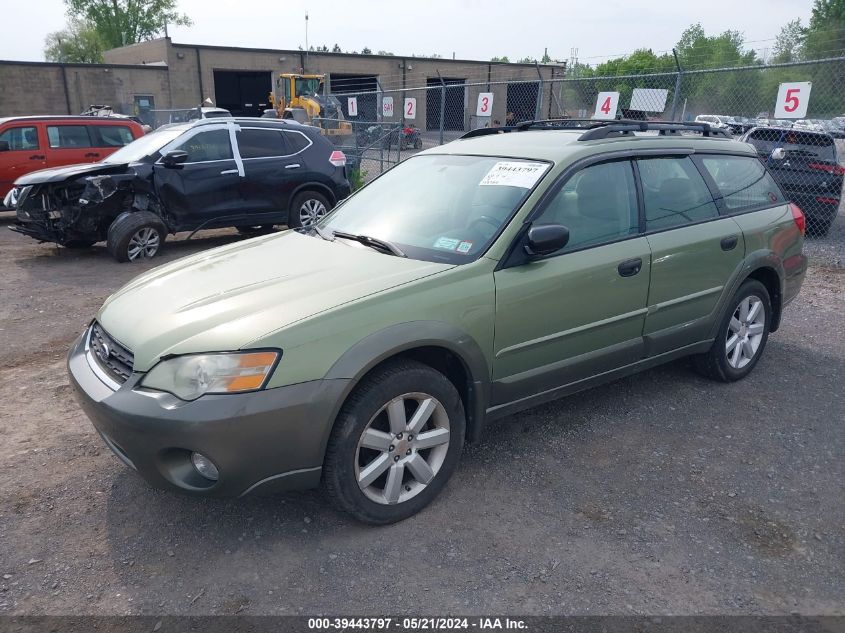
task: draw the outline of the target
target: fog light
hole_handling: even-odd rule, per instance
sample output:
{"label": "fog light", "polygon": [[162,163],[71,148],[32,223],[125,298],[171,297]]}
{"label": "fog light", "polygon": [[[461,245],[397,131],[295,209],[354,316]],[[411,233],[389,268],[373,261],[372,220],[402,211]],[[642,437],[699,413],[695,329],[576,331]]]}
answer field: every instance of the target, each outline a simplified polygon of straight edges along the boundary
{"label": "fog light", "polygon": [[198,473],[207,479],[213,481],[217,481],[219,477],[219,473],[217,468],[208,457],[194,451],[191,455],[191,460]]}

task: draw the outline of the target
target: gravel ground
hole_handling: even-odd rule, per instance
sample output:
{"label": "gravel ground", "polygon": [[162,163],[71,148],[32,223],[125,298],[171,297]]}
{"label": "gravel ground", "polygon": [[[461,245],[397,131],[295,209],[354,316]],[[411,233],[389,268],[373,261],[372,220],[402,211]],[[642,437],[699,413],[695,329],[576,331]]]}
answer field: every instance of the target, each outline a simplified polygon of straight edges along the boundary
{"label": "gravel ground", "polygon": [[[453,480],[436,502],[412,520],[384,528],[363,527],[329,508],[319,492],[230,500],[199,500],[153,490],[109,454],[71,397],[62,358],[67,348],[108,294],[151,264],[121,265],[111,260],[102,246],[78,253],[36,243],[6,230],[0,221],[0,403],[0,614],[211,614],[384,613],[647,614],[845,614],[845,482],[842,384],[845,372],[845,270],[838,266],[845,240],[841,221],[834,240],[808,246],[817,262],[752,377],[728,386],[704,380],[681,361],[493,423],[480,444],[469,447]],[[157,264],[237,238],[232,232],[218,231],[195,240],[170,242]]]}

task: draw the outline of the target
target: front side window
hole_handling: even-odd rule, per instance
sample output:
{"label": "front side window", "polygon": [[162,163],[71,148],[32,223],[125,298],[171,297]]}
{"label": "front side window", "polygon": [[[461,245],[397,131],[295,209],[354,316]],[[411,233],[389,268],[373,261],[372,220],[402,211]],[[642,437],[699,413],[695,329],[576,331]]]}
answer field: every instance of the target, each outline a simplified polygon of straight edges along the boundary
{"label": "front side window", "polygon": [[0,142],[5,142],[8,146],[9,151],[28,150],[38,150],[39,144],[37,130],[35,127],[15,127],[5,130],[0,136]]}
{"label": "front side window", "polygon": [[188,155],[186,162],[191,163],[233,159],[233,154],[228,129],[216,129],[201,132],[194,135],[179,146],[175,150],[185,151]]}
{"label": "front side window", "polygon": [[50,148],[70,149],[73,148],[87,148],[92,146],[89,134],[88,127],[84,125],[61,125],[59,126],[47,126],[48,139]]}
{"label": "front side window", "polygon": [[721,193],[725,208],[731,212],[763,205],[782,204],[784,200],[779,188],[759,160],[752,157],[728,156],[702,157],[701,163],[713,179]]}
{"label": "front side window", "polygon": [[99,135],[100,142],[97,144],[101,147],[122,147],[129,144],[135,140],[129,128],[125,126],[116,126],[98,126],[92,131]]}
{"label": "front side window", "polygon": [[279,131],[268,129],[242,129],[236,132],[237,141],[240,154],[243,159],[273,157],[285,156],[292,153],[287,146],[284,135]]}
{"label": "front side window", "polygon": [[472,261],[485,251],[550,167],[549,163],[482,156],[448,155],[426,155],[411,158],[399,164],[340,205],[321,224],[321,228],[358,235],[365,235],[394,243],[411,259],[460,264]]}
{"label": "front side window", "polygon": [[699,222],[718,216],[717,207],[704,180],[690,158],[665,157],[638,159],[637,163],[642,183],[646,222],[646,231],[659,230]]}
{"label": "front side window", "polygon": [[570,178],[544,209],[534,224],[558,224],[568,227],[571,237],[562,252],[617,240],[638,232],[638,216],[636,191],[632,167],[628,160],[594,165],[579,171]]}

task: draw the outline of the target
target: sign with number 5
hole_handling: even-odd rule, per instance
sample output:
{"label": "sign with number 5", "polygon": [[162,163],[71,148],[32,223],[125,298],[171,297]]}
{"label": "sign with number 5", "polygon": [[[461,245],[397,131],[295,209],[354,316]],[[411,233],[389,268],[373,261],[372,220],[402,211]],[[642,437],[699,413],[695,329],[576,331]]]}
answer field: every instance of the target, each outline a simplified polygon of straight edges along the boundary
{"label": "sign with number 5", "polygon": [[600,92],[598,95],[594,114],[592,118],[602,120],[610,120],[615,119],[619,100],[620,92]]}
{"label": "sign with number 5", "polygon": [[490,117],[492,113],[493,101],[493,92],[483,92],[478,95],[476,116],[483,117]]}
{"label": "sign with number 5", "polygon": [[780,84],[774,112],[774,118],[795,119],[805,118],[807,113],[811,87],[811,82],[793,82]]}

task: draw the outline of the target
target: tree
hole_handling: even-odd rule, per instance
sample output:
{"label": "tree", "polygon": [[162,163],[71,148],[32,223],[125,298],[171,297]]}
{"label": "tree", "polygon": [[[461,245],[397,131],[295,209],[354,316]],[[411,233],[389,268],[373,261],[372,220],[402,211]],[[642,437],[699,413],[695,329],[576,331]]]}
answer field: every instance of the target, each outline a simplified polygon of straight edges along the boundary
{"label": "tree", "polygon": [[509,58],[506,56],[496,56],[490,59],[491,62],[508,63],[510,63]]}
{"label": "tree", "polygon": [[805,38],[805,48],[808,57],[815,58],[838,56],[845,48],[845,0],[815,0]]}
{"label": "tree", "polygon": [[105,48],[114,48],[155,38],[164,31],[167,25],[192,25],[192,20],[176,10],[177,0],[65,0],[68,12],[70,18],[85,21],[95,29]]}
{"label": "tree", "polygon": [[72,19],[64,30],[50,33],[45,38],[44,56],[47,61],[75,63],[101,63],[103,59],[103,43],[95,28],[91,25],[78,19]]}
{"label": "tree", "polygon": [[392,52],[384,50],[379,50],[377,54],[383,56],[393,56],[394,54]]}
{"label": "tree", "polygon": [[368,47],[364,47],[361,51],[361,54],[367,55],[371,55],[372,54],[372,50]]}
{"label": "tree", "polygon": [[336,53],[341,53],[343,52],[340,46],[336,43],[333,47],[331,52]]}
{"label": "tree", "polygon": [[773,48],[772,63],[786,63],[802,60],[804,55],[803,51],[804,41],[806,37],[806,30],[801,24],[800,18],[789,22],[782,28],[776,40]]}

